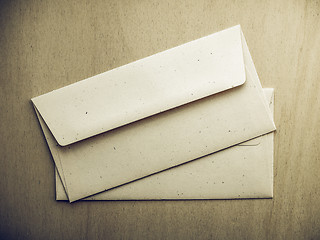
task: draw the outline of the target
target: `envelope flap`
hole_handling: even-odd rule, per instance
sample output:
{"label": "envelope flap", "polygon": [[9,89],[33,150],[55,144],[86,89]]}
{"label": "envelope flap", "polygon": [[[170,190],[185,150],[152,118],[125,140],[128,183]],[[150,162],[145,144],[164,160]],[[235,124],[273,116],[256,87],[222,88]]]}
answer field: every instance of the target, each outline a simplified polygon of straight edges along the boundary
{"label": "envelope flap", "polygon": [[58,143],[62,146],[68,145],[76,142],[147,117],[197,100],[238,86],[244,83],[246,79],[240,32],[242,32],[239,25],[202,38],[156,54],[70,85],[32,99],[33,104],[39,112]]}

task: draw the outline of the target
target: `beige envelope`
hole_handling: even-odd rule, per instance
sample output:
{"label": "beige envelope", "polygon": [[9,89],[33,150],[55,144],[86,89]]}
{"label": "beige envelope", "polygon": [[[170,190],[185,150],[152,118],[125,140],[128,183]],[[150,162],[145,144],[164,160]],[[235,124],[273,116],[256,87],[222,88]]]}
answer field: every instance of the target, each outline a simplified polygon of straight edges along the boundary
{"label": "beige envelope", "polygon": [[[180,199],[225,199],[248,198],[273,198],[273,137],[274,133],[272,132],[216,153],[201,158],[201,159],[187,163],[153,175],[95,195],[84,199],[85,200],[139,200]],[[56,200],[68,200],[60,178],[56,169],[55,171],[56,189]],[[274,108],[274,89],[264,89],[265,96],[270,106],[272,113]]]}
{"label": "beige envelope", "polygon": [[215,152],[275,130],[274,124],[240,26],[236,26],[129,64],[32,99],[38,117],[69,200],[71,202],[115,187]]}

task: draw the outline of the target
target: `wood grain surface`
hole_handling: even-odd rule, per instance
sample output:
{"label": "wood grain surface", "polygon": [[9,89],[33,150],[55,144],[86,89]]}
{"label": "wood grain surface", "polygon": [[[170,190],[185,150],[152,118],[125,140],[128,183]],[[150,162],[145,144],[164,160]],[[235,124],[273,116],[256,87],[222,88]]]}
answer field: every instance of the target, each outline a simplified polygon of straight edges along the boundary
{"label": "wood grain surface", "polygon": [[[279,0],[263,1],[208,1],[204,0],[154,1],[141,0],[125,1],[69,1],[65,0],[47,1],[34,0],[16,1],[0,1],[0,190],[0,239],[320,239],[320,40],[320,1],[283,1]],[[263,87],[275,87],[275,121],[278,129],[275,135],[274,199],[238,200],[174,201],[115,201],[79,202],[72,204],[55,201],[54,184],[54,167],[52,159],[30,102],[31,98],[102,72],[229,27],[241,23]]]}

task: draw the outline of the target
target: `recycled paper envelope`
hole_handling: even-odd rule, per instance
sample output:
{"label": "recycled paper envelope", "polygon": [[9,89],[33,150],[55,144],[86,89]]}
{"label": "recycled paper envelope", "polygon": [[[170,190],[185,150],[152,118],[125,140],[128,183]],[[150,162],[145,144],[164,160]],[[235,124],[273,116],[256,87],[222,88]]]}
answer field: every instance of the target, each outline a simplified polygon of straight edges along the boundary
{"label": "recycled paper envelope", "polygon": [[[132,200],[187,199],[224,199],[247,198],[273,198],[273,132],[272,132],[229,148],[188,163],[170,169],[101,193],[94,195],[83,200]],[[55,169],[56,189],[56,200],[66,200],[68,199],[57,171]],[[270,106],[272,113],[274,108],[274,89],[264,89],[265,96]]]}
{"label": "recycled paper envelope", "polygon": [[32,99],[39,120],[69,200],[72,202],[198,158],[218,151],[275,130],[274,123],[241,29],[239,25],[159,53],[40,96]]}

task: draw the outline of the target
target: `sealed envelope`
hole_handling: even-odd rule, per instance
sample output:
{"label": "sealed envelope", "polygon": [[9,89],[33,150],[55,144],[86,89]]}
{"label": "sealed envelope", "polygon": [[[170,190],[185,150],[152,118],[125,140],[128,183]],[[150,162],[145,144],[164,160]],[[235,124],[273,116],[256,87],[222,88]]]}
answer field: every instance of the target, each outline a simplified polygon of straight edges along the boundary
{"label": "sealed envelope", "polygon": [[84,198],[210,154],[273,131],[275,127],[268,104],[263,94],[262,88],[240,26],[236,26],[134,62],[37,97],[32,99],[33,104],[68,198],[70,202]]}
{"label": "sealed envelope", "polygon": [[[245,142],[199,159],[144,178],[101,193],[84,199],[85,200],[151,200],[174,199],[226,199],[249,198],[269,198],[273,197],[273,147],[274,143],[273,138],[274,133],[272,132],[259,137]],[[56,200],[68,200],[67,196],[57,170],[55,170],[56,190]],[[274,89],[264,89],[264,93],[273,113],[274,105]]]}

